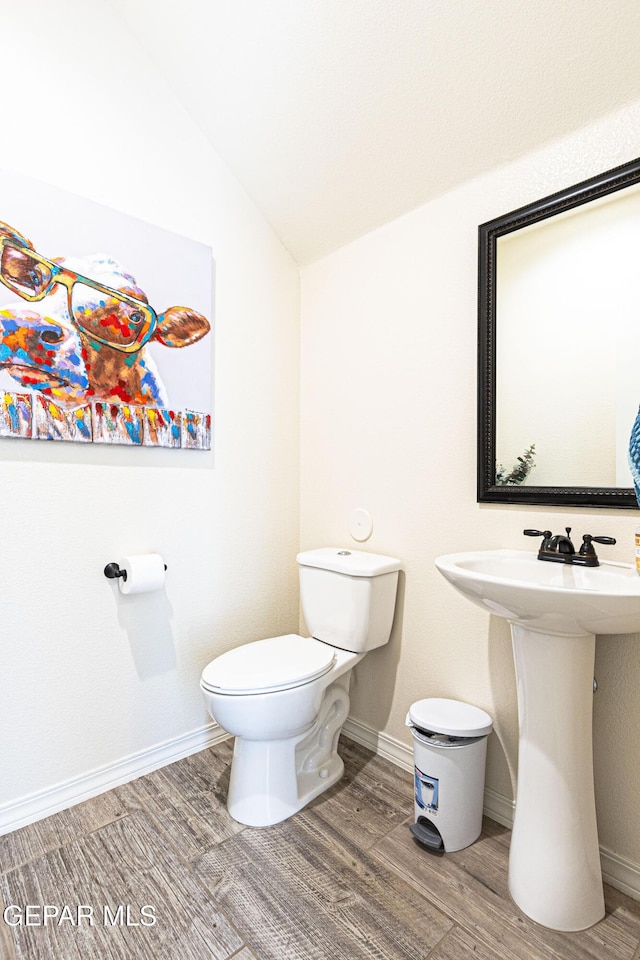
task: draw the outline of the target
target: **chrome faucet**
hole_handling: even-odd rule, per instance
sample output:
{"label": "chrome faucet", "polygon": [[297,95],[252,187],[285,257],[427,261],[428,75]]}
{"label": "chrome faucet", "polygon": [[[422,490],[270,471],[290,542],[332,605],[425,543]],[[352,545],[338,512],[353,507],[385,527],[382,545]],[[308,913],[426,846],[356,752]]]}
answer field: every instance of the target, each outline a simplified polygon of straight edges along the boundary
{"label": "chrome faucet", "polygon": [[594,536],[590,534],[584,534],[582,544],[577,554],[573,543],[570,538],[571,527],[565,528],[566,535],[553,535],[550,530],[543,531],[531,529],[524,529],[523,534],[529,536],[539,536],[543,538],[538,554],[539,560],[587,566],[598,566],[599,562],[593,543],[612,545],[616,543],[615,538],[603,536]]}

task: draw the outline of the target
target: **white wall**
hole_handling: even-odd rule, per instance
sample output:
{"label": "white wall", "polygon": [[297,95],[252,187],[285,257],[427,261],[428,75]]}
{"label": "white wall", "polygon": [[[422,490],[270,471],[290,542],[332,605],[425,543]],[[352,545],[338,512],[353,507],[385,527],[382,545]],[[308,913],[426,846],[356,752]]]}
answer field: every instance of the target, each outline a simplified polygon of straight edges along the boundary
{"label": "white wall", "polygon": [[[610,558],[632,561],[636,512],[484,505],[476,503],[476,369],[477,225],[640,155],[640,103],[535,153],[468,183],[313,264],[302,272],[301,547],[322,543],[351,544],[347,524],[352,509],[365,506],[374,517],[374,532],[363,548],[400,557],[405,570],[398,627],[389,645],[370,654],[357,668],[351,705],[355,719],[407,745],[411,743],[403,721],[410,702],[432,695],[459,698],[484,707],[495,719],[495,733],[490,740],[487,786],[499,795],[512,798],[517,758],[517,704],[509,632],[505,621],[489,617],[457,594],[437,573],[433,560],[438,554],[475,548],[533,548],[521,535],[525,527],[575,528],[575,533],[611,534],[619,539],[617,547],[601,549]],[[640,785],[640,637],[598,638],[596,671],[600,687],[595,699],[596,786],[601,844],[640,866],[640,834],[636,828]],[[610,389],[605,372],[594,378],[595,389]]]}
{"label": "white wall", "polygon": [[[213,452],[109,449],[69,444],[3,440],[0,444],[2,558],[0,620],[0,807],[201,728],[210,721],[197,685],[202,667],[215,655],[241,642],[297,629],[298,614],[296,552],[298,541],[298,359],[299,281],[297,268],[232,176],[106,5],[69,0],[54,5],[37,0],[28,7],[7,6],[2,15],[4,89],[1,143],[0,217],[12,170],[45,181],[210,245],[216,262]],[[105,563],[127,552],[160,550],[168,565],[166,592],[124,598],[102,574]]]}

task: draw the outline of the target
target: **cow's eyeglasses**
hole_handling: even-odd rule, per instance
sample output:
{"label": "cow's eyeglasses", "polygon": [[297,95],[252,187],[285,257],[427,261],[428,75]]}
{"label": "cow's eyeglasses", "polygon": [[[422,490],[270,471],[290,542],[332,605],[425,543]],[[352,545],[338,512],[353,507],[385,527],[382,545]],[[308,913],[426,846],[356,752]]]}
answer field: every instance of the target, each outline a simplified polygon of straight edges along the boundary
{"label": "cow's eyeglasses", "polygon": [[69,314],[76,326],[92,340],[128,353],[137,351],[151,338],[157,323],[157,314],[146,302],[99,283],[55,263],[6,236],[0,236],[0,280],[11,290],[27,301],[36,302],[47,296],[57,283],[67,288]]}

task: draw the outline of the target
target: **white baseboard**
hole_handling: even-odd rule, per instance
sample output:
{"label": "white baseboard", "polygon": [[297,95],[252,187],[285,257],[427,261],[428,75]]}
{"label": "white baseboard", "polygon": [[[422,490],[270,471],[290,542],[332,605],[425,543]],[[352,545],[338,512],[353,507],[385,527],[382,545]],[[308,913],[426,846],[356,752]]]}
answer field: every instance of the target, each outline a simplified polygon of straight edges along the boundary
{"label": "white baseboard", "polygon": [[350,716],[343,725],[343,732],[351,739],[375,752],[379,756],[392,762],[403,769],[412,773],[414,769],[413,752],[412,748],[390,736],[377,731],[368,725]]}
{"label": "white baseboard", "polygon": [[485,787],[484,794],[484,806],[483,811],[486,816],[493,820],[510,829],[512,829],[515,809],[515,805],[514,801],[494,791],[489,788]]}
{"label": "white baseboard", "polygon": [[[412,748],[388,735],[377,731],[368,725],[349,716],[343,727],[345,735],[405,770],[412,771],[414,766]],[[633,862],[601,846],[600,855],[603,881],[636,900],[640,900],[640,865]],[[514,801],[488,788],[484,790],[484,815],[510,829],[513,823]]]}
{"label": "white baseboard", "polygon": [[609,884],[635,900],[640,900],[640,865],[633,862],[601,846],[600,850],[601,868],[604,882]]}
{"label": "white baseboard", "polygon": [[128,756],[61,783],[0,806],[0,836],[77,804],[99,794],[226,739],[228,735],[216,723],[211,722],[198,729],[163,742],[150,748]]}

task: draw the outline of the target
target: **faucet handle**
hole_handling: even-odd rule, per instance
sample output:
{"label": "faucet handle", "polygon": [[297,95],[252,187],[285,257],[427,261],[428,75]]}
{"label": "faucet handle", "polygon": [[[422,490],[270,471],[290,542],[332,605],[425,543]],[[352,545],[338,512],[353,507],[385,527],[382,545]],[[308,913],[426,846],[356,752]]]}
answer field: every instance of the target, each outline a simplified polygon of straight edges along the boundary
{"label": "faucet handle", "polygon": [[550,541],[553,535],[551,530],[545,530],[543,531],[535,529],[526,529],[522,531],[524,535],[534,537],[539,536],[543,538],[539,550],[539,555],[543,551],[548,549]]}
{"label": "faucet handle", "polygon": [[596,555],[595,550],[593,546],[593,542],[606,545],[612,545],[616,544],[616,539],[611,537],[604,536],[600,537],[587,534],[583,534],[583,542],[579,552],[580,556],[586,556],[595,557]]}

